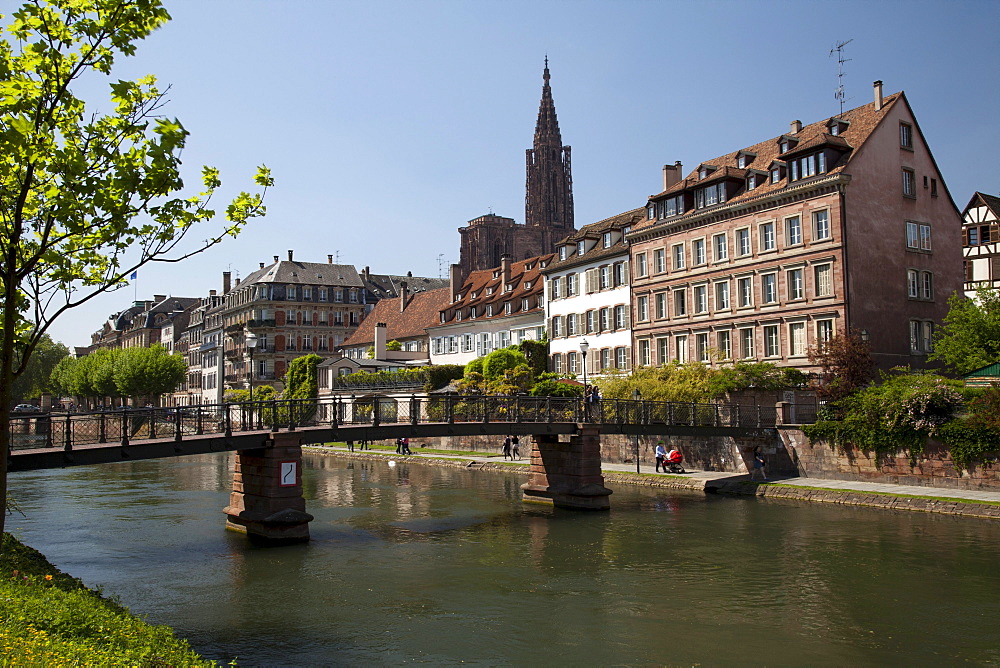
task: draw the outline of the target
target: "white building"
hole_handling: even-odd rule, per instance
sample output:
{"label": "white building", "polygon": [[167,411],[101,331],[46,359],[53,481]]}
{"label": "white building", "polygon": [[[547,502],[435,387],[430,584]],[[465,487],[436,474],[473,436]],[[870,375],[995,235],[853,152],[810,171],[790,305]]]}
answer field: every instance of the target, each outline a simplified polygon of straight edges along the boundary
{"label": "white building", "polygon": [[996,289],[1000,288],[1000,221],[1000,198],[977,191],[966,207],[963,216],[964,293],[971,298],[978,287],[984,286]]}
{"label": "white building", "polygon": [[588,377],[600,375],[612,369],[627,371],[633,367],[631,344],[632,305],[630,287],[629,250],[624,238],[633,223],[643,218],[643,209],[636,209],[584,227],[558,242],[556,259],[544,270],[546,315],[550,345],[550,369],[556,373],[583,375],[583,356],[581,345],[585,340],[588,345],[586,360]]}

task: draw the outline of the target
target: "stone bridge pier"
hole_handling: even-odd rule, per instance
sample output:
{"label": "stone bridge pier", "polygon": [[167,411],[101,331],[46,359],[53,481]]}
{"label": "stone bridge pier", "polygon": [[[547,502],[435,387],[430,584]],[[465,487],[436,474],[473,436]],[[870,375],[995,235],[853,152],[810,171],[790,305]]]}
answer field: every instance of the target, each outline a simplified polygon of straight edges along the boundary
{"label": "stone bridge pier", "polygon": [[560,442],[557,435],[532,435],[529,481],[522,486],[524,502],[545,504],[563,508],[609,510],[611,490],[605,487],[601,468],[600,427],[588,424],[577,424],[577,434],[571,436],[569,442]]}
{"label": "stone bridge pier", "polygon": [[269,445],[265,447],[237,451],[230,503],[224,510],[227,515],[226,529],[246,534],[252,542],[272,545],[305,542],[309,540],[308,524],[314,517],[306,512],[302,489],[302,460],[301,439],[297,431],[273,432]]}

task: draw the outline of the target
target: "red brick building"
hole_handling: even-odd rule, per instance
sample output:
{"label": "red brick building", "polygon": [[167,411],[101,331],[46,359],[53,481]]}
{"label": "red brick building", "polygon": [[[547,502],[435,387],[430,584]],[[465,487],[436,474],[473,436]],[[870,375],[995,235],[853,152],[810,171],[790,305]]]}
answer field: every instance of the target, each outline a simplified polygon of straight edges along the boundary
{"label": "red brick building", "polygon": [[664,190],[649,198],[646,219],[635,225],[629,237],[631,248],[634,356],[636,365],[658,365],[674,360],[759,360],[808,369],[808,348],[850,327],[867,335],[880,368],[902,365],[923,366],[931,345],[933,328],[947,313],[947,297],[962,288],[961,219],[903,92],[882,96],[881,82],[875,82],[875,102],[808,125],[793,121],[787,133],[705,161],[684,178],[679,164],[664,166]]}

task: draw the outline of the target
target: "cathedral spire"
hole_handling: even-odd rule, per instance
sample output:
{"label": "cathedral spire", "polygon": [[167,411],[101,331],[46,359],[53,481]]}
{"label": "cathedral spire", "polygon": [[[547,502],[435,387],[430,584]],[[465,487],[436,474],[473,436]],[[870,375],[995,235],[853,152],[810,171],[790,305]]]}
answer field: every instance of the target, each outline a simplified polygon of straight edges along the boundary
{"label": "cathedral spire", "polygon": [[563,146],[550,85],[550,74],[546,55],[544,68],[542,94],[532,148],[526,151],[526,198],[525,225],[532,227],[541,227],[545,232],[545,252],[552,252],[554,242],[575,229],[574,222],[570,152],[570,146]]}

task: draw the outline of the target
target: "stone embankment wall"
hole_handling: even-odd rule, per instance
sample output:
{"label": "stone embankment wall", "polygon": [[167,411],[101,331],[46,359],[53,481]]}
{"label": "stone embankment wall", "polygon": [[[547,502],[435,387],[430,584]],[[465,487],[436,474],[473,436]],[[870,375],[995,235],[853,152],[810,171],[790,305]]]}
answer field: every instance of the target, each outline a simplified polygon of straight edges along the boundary
{"label": "stone embankment wall", "polygon": [[960,470],[955,466],[946,445],[931,441],[925,451],[912,462],[906,453],[878,457],[873,453],[866,453],[854,447],[838,448],[823,441],[811,442],[798,427],[785,425],[779,428],[778,432],[792,462],[796,465],[801,476],[827,479],[868,481],[942,488],[982,490],[1000,490],[1000,467],[977,464],[966,470]]}

